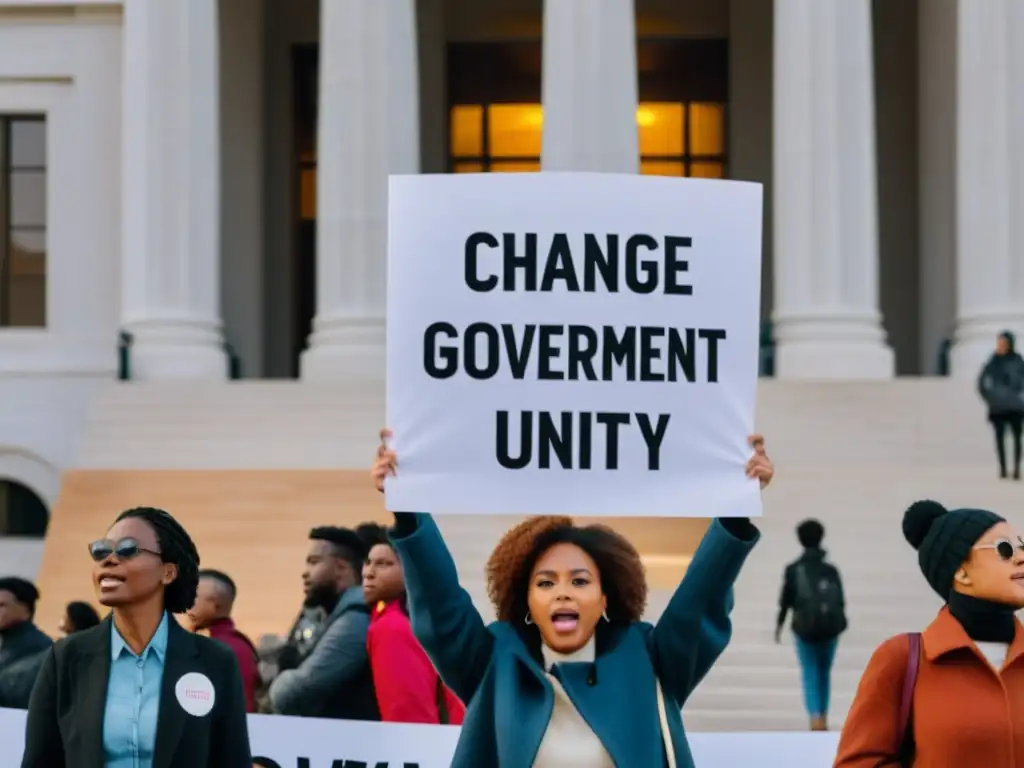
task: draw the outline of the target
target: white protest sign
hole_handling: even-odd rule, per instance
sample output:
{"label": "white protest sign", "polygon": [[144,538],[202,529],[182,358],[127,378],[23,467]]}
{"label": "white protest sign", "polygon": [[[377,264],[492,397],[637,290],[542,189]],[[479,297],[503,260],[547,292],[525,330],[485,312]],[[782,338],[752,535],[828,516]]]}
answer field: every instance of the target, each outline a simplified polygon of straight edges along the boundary
{"label": "white protest sign", "polygon": [[[253,758],[259,757],[275,768],[449,768],[458,738],[458,727],[375,723],[275,716],[249,715],[248,726]],[[819,768],[833,764],[839,734],[827,733],[695,733],[687,735],[695,764],[703,768],[735,768],[739,766],[757,766],[761,768]],[[2,765],[19,765],[24,750],[25,711],[0,708],[0,741],[8,757]]]}
{"label": "white protest sign", "polygon": [[605,174],[542,173],[396,176],[390,179],[388,253],[387,357],[387,414],[400,464],[398,477],[387,480],[386,503],[389,510],[457,514],[540,514],[690,516],[759,516],[759,488],[743,474],[753,427],[758,366],[762,188],[754,183]]}

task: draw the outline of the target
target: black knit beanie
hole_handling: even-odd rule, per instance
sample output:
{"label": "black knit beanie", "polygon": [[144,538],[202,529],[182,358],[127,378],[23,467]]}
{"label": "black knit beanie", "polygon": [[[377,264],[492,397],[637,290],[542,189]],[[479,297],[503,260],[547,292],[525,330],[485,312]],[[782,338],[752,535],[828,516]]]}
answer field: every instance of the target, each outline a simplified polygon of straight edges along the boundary
{"label": "black knit beanie", "polygon": [[903,519],[903,532],[906,539],[918,552],[919,565],[927,581],[944,601],[948,601],[956,572],[968,557],[973,547],[985,532],[1006,519],[990,511],[979,509],[964,509],[948,510],[936,501],[925,500],[916,502],[907,509]]}

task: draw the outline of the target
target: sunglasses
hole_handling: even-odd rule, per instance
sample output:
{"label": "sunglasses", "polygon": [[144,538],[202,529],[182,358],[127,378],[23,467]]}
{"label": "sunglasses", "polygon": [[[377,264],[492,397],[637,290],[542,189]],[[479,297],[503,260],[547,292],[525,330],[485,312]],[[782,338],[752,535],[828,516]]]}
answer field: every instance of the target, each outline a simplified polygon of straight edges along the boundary
{"label": "sunglasses", "polygon": [[96,562],[101,562],[114,555],[120,560],[130,560],[144,553],[150,554],[160,558],[162,553],[142,547],[136,539],[128,537],[116,541],[105,539],[94,541],[89,546],[89,552],[92,559]]}
{"label": "sunglasses", "polygon": [[997,540],[989,544],[978,545],[973,548],[976,550],[985,550],[990,549],[994,550],[1001,559],[1005,561],[1011,561],[1017,551],[1024,551],[1024,539],[1017,537],[1016,542],[1003,538]]}

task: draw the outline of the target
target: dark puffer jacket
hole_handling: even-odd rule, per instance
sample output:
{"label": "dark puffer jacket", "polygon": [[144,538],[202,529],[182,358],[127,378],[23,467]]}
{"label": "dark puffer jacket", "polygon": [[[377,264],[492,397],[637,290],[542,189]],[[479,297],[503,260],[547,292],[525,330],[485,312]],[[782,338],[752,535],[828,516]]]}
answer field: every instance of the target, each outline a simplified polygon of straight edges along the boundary
{"label": "dark puffer jacket", "polygon": [[1015,340],[1013,334],[1007,332],[1002,335],[1007,341],[1009,348],[1005,355],[993,354],[984,367],[979,377],[978,388],[988,407],[989,416],[1000,416],[1024,414],[1024,359],[1015,350]]}

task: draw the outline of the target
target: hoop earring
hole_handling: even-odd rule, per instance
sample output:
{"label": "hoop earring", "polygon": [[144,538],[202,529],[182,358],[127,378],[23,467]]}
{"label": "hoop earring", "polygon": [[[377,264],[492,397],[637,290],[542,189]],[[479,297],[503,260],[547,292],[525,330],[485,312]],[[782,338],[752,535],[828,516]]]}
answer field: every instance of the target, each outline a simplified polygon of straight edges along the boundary
{"label": "hoop earring", "polygon": [[533,621],[529,612],[528,611],[525,617],[524,622],[526,625],[532,625]]}
{"label": "hoop earring", "polygon": [[610,623],[610,620],[607,614],[606,610],[602,612],[602,617],[606,622]]}

